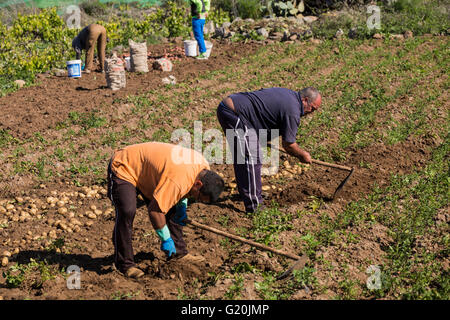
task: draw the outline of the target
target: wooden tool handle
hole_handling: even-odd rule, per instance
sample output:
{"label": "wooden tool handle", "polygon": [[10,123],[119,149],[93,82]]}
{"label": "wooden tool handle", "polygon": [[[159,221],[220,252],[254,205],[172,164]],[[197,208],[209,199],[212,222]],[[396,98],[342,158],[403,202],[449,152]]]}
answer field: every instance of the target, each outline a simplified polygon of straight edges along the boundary
{"label": "wooden tool handle", "polygon": [[312,163],[313,163],[324,166],[330,167],[347,171],[352,171],[352,168],[345,166],[331,163],[325,162],[318,160],[312,159]]}
{"label": "wooden tool handle", "polygon": [[201,224],[195,221],[190,220],[186,220],[187,223],[199,228],[202,229],[212,232],[216,234],[224,236],[231,239],[245,243],[258,248],[272,252],[279,255],[283,255],[284,256],[295,260],[299,260],[300,258],[299,256],[281,251],[267,246],[260,243],[255,242],[251,240],[246,239],[212,227]]}
{"label": "wooden tool handle", "polygon": [[[346,166],[340,165],[335,164],[322,161],[318,160],[312,159],[312,163],[333,168],[339,169],[347,171],[352,171],[352,168]],[[277,149],[288,155],[290,155],[281,147]],[[274,148],[271,146],[270,144],[270,148]]]}

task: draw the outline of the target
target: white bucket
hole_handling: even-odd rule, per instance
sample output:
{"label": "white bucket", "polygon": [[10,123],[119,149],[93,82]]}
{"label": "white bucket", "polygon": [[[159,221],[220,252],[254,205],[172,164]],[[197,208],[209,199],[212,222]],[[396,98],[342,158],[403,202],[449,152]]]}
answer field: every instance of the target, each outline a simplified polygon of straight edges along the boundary
{"label": "white bucket", "polygon": [[81,77],[81,60],[72,60],[66,62],[67,65],[68,77],[73,78],[77,78]]}
{"label": "white bucket", "polygon": [[206,49],[205,56],[209,58],[209,56],[210,56],[213,45],[211,42],[207,41],[205,41],[205,45]]}
{"label": "white bucket", "polygon": [[197,56],[197,41],[189,40],[185,40],[184,43],[185,55],[194,57]]}
{"label": "white bucket", "polygon": [[131,69],[131,57],[125,57],[125,67],[127,71],[130,71]]}

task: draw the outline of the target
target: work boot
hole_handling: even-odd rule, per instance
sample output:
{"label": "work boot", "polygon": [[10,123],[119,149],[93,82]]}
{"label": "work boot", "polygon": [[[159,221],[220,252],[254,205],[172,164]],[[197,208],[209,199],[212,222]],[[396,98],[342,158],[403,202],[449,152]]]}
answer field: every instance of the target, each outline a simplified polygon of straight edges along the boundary
{"label": "work boot", "polygon": [[207,57],[205,52],[201,53],[196,57],[196,59],[203,60],[205,60],[209,58]]}
{"label": "work boot", "polygon": [[204,262],[206,259],[202,256],[190,255],[192,254],[187,253],[187,254],[179,258],[176,258],[177,261],[191,263],[197,263]]}
{"label": "work boot", "polygon": [[130,267],[125,273],[125,276],[131,278],[137,279],[142,277],[143,275],[144,277],[144,272],[138,268],[134,267]]}
{"label": "work boot", "polygon": [[91,72],[91,70],[87,69],[86,69],[81,72],[85,74],[90,74]]}

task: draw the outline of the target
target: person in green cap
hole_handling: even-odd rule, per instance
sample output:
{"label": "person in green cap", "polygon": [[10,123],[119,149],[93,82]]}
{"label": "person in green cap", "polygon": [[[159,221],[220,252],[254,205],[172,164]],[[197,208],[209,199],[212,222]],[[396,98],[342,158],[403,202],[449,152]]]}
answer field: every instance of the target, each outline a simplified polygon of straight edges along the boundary
{"label": "person in green cap", "polygon": [[206,52],[206,48],[204,39],[203,30],[205,24],[205,20],[208,15],[208,11],[210,10],[210,0],[190,0],[192,20],[192,25],[194,36],[198,44],[199,48],[199,54],[196,59],[207,59]]}

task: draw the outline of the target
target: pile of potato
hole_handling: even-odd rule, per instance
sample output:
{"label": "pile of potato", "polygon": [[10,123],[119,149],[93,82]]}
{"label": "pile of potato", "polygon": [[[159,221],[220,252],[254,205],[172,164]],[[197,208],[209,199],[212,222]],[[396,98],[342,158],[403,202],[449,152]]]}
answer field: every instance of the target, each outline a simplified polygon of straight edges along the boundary
{"label": "pile of potato", "polygon": [[[263,184],[265,182],[269,183],[262,186],[262,191],[280,191],[284,190],[280,187],[277,187],[271,180],[275,179],[286,178],[290,180],[295,178],[295,177],[304,173],[310,169],[310,164],[297,164],[291,165],[287,160],[283,162],[282,168],[274,167],[263,167],[261,170],[262,180]],[[236,193],[237,184],[236,184],[234,176],[230,181],[225,184],[230,191],[230,193]],[[220,176],[224,178],[223,174],[219,173]]]}
{"label": "pile of potato", "polygon": [[[87,201],[91,202],[106,197],[106,189],[98,186],[91,187],[83,187],[78,191],[72,191],[64,192],[53,190],[48,196],[44,197],[33,196],[17,197],[14,199],[6,199],[0,200],[0,230],[4,228],[7,230],[10,225],[16,223],[23,223],[36,220],[43,221],[43,226],[39,228],[39,232],[29,230],[24,234],[20,240],[12,240],[9,238],[2,239],[2,245],[15,248],[12,252],[14,254],[19,252],[21,248],[28,248],[31,243],[36,242],[41,244],[40,249],[43,249],[65,233],[77,233],[93,224],[96,218],[109,216],[115,211],[111,205],[107,210],[102,210],[93,204],[89,206],[87,210],[82,207],[86,207]],[[4,251],[1,260],[2,266],[8,265],[8,260],[11,255],[10,251]],[[46,189],[46,185],[41,185],[41,189]]]}

